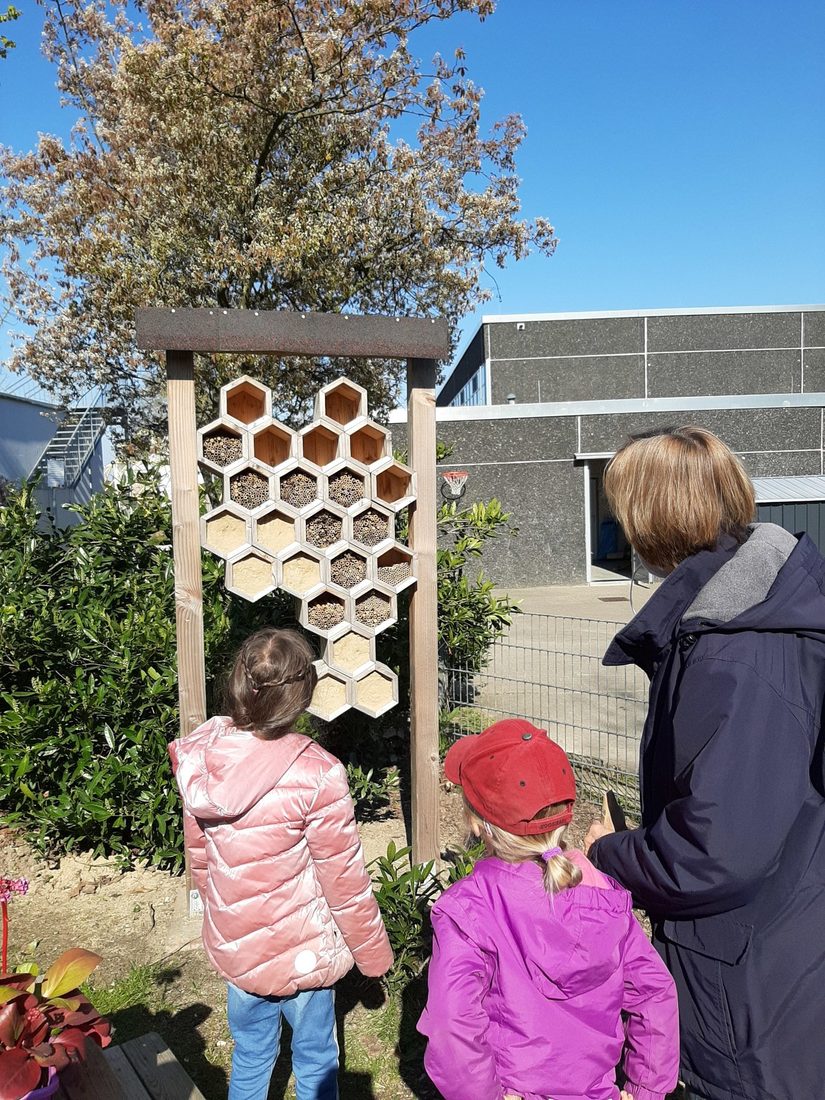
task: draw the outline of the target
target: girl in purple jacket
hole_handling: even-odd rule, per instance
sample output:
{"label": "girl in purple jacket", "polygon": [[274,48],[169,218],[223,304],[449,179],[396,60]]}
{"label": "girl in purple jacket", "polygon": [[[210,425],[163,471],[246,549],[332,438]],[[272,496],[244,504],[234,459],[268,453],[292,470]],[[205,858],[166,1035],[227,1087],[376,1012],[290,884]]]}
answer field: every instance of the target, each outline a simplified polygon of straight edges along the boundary
{"label": "girl in purple jacket", "polygon": [[[417,1027],[429,1040],[425,1060],[427,1072],[446,1100],[661,1100],[676,1086],[679,1062],[677,1004],[673,981],[632,914],[629,893],[595,869],[581,852],[566,849],[563,841],[575,799],[575,779],[567,755],[546,734],[523,719],[507,719],[452,745],[445,760],[445,777],[463,788],[470,831],[484,840],[488,856],[477,863],[471,875],[449,887],[433,908],[434,946],[429,969],[429,1001]],[[620,1065],[626,1093],[616,1086],[616,1067]]]}

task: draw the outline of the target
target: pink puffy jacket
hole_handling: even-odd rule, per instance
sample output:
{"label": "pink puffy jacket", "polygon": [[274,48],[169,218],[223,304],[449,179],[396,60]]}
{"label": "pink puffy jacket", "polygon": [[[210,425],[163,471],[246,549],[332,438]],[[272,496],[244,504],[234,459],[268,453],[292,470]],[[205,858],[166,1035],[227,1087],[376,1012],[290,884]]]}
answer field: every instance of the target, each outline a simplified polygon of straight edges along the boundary
{"label": "pink puffy jacket", "polygon": [[377,977],[389,970],[393,957],[364,861],[343,764],[308,737],[291,733],[269,742],[234,727],[229,717],[215,717],[168,747],[184,805],[184,832],[194,882],[204,902],[203,940],[207,956],[220,974],[243,990],[260,995],[281,995],[333,985],[356,963],[363,974]]}

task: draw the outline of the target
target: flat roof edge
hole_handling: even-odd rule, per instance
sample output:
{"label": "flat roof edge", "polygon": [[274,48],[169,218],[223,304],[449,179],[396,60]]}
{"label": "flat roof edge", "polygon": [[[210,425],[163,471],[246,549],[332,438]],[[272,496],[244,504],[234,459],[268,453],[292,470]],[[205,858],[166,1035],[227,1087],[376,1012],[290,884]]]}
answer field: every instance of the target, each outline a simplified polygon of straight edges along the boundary
{"label": "flat roof edge", "polygon": [[[701,395],[653,398],[611,399],[580,401],[471,406],[436,406],[436,418],[438,422],[447,422],[542,418],[620,414],[654,413],[771,408],[789,408],[825,407],[825,391],[799,394],[787,394]],[[390,411],[389,424],[406,422],[407,414],[405,407]]]}
{"label": "flat roof edge", "polygon": [[545,312],[514,314],[496,314],[482,315],[480,325],[486,324],[543,321],[612,318],[635,318],[661,316],[718,315],[761,313],[816,312],[825,310],[825,304],[807,304],[801,305],[725,306],[663,308],[649,309],[558,312]]}

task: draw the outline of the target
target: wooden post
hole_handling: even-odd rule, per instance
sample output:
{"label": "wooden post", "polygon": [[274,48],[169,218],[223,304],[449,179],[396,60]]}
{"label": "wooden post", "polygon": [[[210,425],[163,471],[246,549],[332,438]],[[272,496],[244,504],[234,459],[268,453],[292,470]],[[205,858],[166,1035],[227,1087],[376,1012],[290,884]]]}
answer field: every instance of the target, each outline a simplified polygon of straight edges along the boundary
{"label": "wooden post", "polygon": [[[191,352],[168,351],[166,355],[171,493],[177,637],[180,730],[183,737],[205,721],[206,713],[201,556],[199,526],[199,499],[197,469],[194,357]],[[186,867],[186,885],[190,916],[193,912],[191,901],[191,876],[187,856]]]}
{"label": "wooden post", "polygon": [[408,439],[409,463],[416,475],[416,502],[410,511],[409,545],[415,554],[417,582],[410,599],[411,775],[412,856],[415,862],[426,862],[440,858],[439,821],[439,726],[437,588],[437,513],[435,389],[437,362],[431,359],[409,359],[408,364]]}

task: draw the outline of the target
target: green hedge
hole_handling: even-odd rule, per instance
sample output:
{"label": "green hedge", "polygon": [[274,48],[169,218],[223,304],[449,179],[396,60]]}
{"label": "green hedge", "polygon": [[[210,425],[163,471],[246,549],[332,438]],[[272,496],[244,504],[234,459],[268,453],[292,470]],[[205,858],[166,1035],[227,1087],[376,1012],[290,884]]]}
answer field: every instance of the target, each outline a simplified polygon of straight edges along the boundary
{"label": "green hedge", "polygon": [[[110,486],[79,511],[81,522],[60,532],[40,521],[30,488],[25,488],[0,509],[0,767],[0,810],[6,823],[24,825],[30,838],[44,850],[90,849],[177,868],[181,861],[180,806],[168,763],[167,742],[178,734],[174,592],[169,504],[152,473],[143,480]],[[209,696],[236,641],[260,623],[292,619],[292,603],[275,596],[251,605],[224,592],[222,563],[204,555],[204,616]]]}

